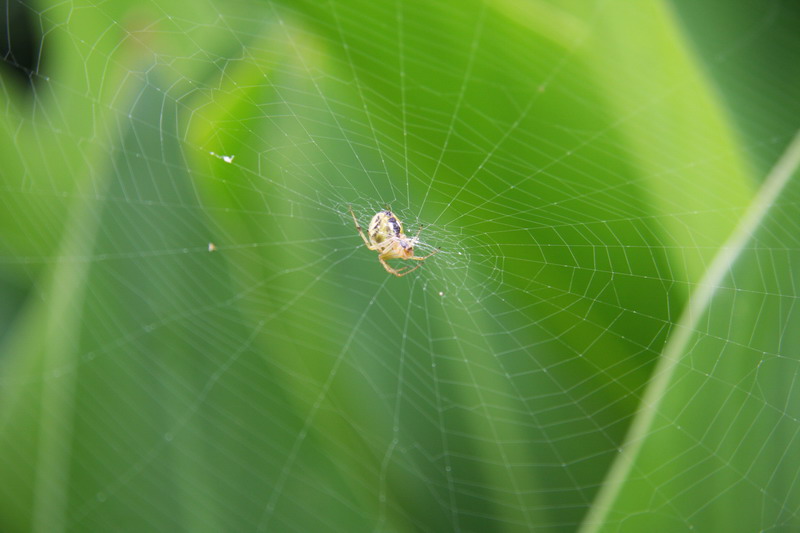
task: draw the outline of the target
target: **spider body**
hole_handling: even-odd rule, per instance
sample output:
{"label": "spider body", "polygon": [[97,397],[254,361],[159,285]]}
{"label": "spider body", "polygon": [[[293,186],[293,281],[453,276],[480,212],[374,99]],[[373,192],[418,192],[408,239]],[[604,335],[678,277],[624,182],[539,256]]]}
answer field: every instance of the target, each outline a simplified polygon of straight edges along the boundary
{"label": "spider body", "polygon": [[438,249],[423,257],[414,256],[414,248],[418,242],[418,237],[422,229],[421,226],[416,236],[409,238],[404,233],[402,223],[392,211],[388,208],[375,214],[369,223],[367,237],[360,226],[351,207],[350,212],[352,216],[357,230],[368,249],[379,252],[378,259],[387,272],[399,277],[403,276],[417,269],[421,264],[411,268],[396,269],[391,267],[385,260],[396,259],[422,261],[439,251]]}

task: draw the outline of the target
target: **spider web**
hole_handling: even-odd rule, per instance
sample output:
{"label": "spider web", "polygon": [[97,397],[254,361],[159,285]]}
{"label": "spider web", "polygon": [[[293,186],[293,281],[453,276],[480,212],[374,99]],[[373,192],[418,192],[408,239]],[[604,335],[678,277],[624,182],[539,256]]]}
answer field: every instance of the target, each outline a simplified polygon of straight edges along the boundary
{"label": "spider web", "polygon": [[[651,531],[790,531],[800,527],[798,371],[798,149],[798,12],[791,3],[777,1],[722,9],[714,3],[631,4],[614,0],[560,6],[544,2],[185,2],[6,2],[7,64],[22,73],[23,83],[4,71],[0,216],[0,428],[0,526],[6,531]],[[349,209],[363,225],[388,205],[412,235],[422,226],[418,256],[442,249],[403,279],[388,275],[358,236]],[[27,65],[11,44],[19,25],[24,20],[42,49]]]}

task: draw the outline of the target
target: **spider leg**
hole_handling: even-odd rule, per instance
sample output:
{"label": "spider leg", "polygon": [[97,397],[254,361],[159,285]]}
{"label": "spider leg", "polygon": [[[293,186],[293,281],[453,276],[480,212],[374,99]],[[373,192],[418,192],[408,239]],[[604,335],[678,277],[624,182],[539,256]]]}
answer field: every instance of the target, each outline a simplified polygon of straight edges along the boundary
{"label": "spider leg", "polygon": [[420,263],[413,267],[405,267],[398,269],[396,269],[390,266],[380,254],[379,256],[379,260],[384,267],[386,271],[398,277],[402,277],[410,273],[419,268],[422,264]]}
{"label": "spider leg", "polygon": [[[437,248],[432,252],[425,256],[419,257],[411,257],[410,259],[421,261],[441,251],[441,248]],[[425,226],[421,224],[416,234],[412,240],[414,242],[418,242],[418,238]]]}
{"label": "spider leg", "polygon": [[390,266],[381,255],[378,256],[379,260],[382,265],[387,272],[394,275],[398,277],[400,277],[405,274],[402,274],[397,270]]}
{"label": "spider leg", "polygon": [[368,240],[364,234],[362,229],[359,224],[353,211],[352,206],[348,206],[356,227],[360,235],[366,246],[370,249],[375,249],[371,245]]}
{"label": "spider leg", "polygon": [[423,264],[419,264],[415,266],[415,267],[402,270],[400,270],[398,274],[395,274],[399,277],[405,276],[405,275],[410,273],[419,268]]}
{"label": "spider leg", "polygon": [[404,276],[415,270],[421,266],[421,263],[413,267],[404,267],[399,269],[395,269],[387,265],[384,260],[381,259],[381,261],[384,265],[384,266],[389,272],[398,277]]}
{"label": "spider leg", "polygon": [[418,257],[416,256],[409,258],[410,259],[418,261],[421,261],[426,259],[437,253],[442,250],[439,247],[432,252],[425,256]]}
{"label": "spider leg", "polygon": [[398,269],[393,268],[387,263],[383,254],[381,254],[377,257],[387,272],[396,276],[401,277],[415,270],[421,266],[421,263],[414,267],[405,267]]}

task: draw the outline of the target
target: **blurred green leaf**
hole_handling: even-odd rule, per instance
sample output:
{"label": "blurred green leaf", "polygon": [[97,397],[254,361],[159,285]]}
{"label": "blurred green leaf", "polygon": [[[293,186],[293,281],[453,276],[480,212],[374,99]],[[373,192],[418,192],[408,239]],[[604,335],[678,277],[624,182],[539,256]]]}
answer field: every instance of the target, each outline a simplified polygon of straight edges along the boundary
{"label": "blurred green leaf", "polygon": [[793,530],[798,518],[785,507],[787,502],[800,501],[795,475],[799,467],[797,454],[788,452],[797,446],[796,423],[800,414],[795,382],[798,375],[797,361],[782,354],[796,352],[800,329],[791,294],[785,288],[796,286],[797,270],[786,267],[798,264],[797,250],[783,249],[784,229],[796,223],[796,202],[790,201],[799,197],[800,138],[798,134],[753,200],[748,212],[710,267],[691,300],[663,356],[621,456],[588,519],[586,531],[699,530]]}
{"label": "blurred green leaf", "polygon": [[[570,531],[605,512],[597,530],[791,530],[797,527],[795,439],[796,314],[797,180],[791,179],[694,326],[649,424],[642,423],[668,345],[682,330],[681,314],[760,189],[765,171],[798,127],[798,101],[779,81],[795,79],[783,60],[774,58],[758,81],[741,76],[743,66],[774,50],[771,28],[790,57],[800,46],[786,21],[764,6],[760,24],[725,15],[710,37],[685,20],[697,6],[504,0],[457,2],[170,2],[40,3],[27,8],[41,25],[44,60],[31,96],[2,77],[0,266],[0,367],[0,528],[9,531],[371,531]],[[423,223],[421,252],[441,247],[413,276],[389,277],[359,238],[348,209],[352,206],[362,226],[388,203],[412,234]],[[618,478],[620,449],[642,444],[633,468]],[[591,507],[604,482],[619,490],[613,506]],[[740,39],[727,25],[746,25],[751,37]]]}

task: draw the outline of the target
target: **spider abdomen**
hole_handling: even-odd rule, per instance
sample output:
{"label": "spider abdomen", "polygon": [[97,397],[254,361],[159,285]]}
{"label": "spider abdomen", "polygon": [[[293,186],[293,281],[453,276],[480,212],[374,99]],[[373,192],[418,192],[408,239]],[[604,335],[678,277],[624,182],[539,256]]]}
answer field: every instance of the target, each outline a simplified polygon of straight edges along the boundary
{"label": "spider abdomen", "polygon": [[377,213],[372,219],[370,223],[368,233],[371,241],[376,244],[382,243],[391,238],[400,239],[403,234],[403,229],[402,224],[392,212],[388,210],[384,210]]}

